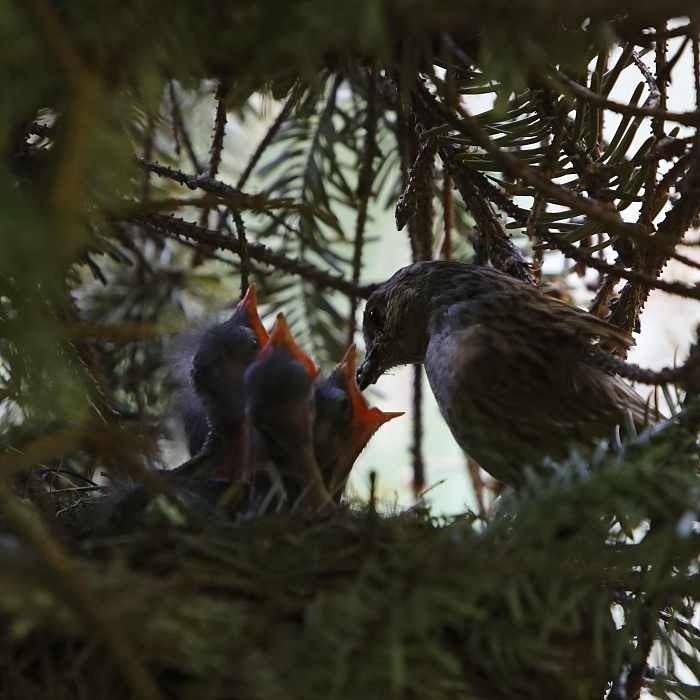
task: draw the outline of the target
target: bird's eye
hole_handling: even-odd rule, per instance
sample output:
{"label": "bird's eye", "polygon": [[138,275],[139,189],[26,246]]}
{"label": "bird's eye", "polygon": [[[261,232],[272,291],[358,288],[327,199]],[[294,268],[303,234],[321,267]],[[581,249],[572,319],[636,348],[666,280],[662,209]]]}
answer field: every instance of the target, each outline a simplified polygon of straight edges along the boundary
{"label": "bird's eye", "polygon": [[260,346],[260,343],[258,338],[257,337],[253,337],[251,340],[252,347],[257,350]]}
{"label": "bird's eye", "polygon": [[370,309],[367,313],[367,320],[369,324],[375,327],[381,326],[383,322],[383,315],[378,308],[375,307]]}

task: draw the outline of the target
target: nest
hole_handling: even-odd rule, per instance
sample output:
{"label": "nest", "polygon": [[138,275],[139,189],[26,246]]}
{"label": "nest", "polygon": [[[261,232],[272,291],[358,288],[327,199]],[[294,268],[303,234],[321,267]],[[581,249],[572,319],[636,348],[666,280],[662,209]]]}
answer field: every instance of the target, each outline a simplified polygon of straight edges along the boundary
{"label": "nest", "polygon": [[[208,523],[196,531],[151,510],[148,524],[129,533],[70,543],[76,573],[96,594],[100,614],[133,652],[131,659],[148,671],[164,698],[331,698],[404,697],[421,698],[518,697],[600,697],[611,672],[605,665],[605,638],[615,632],[609,618],[596,630],[587,621],[601,606],[599,591],[592,589],[570,609],[558,611],[558,624],[544,630],[539,602],[506,600],[513,580],[523,578],[522,562],[475,531],[471,517],[439,522],[423,510],[383,517],[372,510],[343,510],[325,517],[286,513],[233,522]],[[47,572],[45,563],[6,536],[1,547],[3,698],[85,697],[109,700],[149,694],[127,681],[127,671],[66,585]],[[506,643],[500,648],[492,643],[499,636]]]}
{"label": "nest", "polygon": [[[700,501],[695,435],[674,423],[650,436],[644,435],[621,451],[601,449],[593,464],[573,459],[547,478],[533,477],[521,494],[504,495],[496,519],[481,526],[472,515],[437,520],[424,507],[384,516],[374,506],[342,507],[325,514],[297,509],[259,515],[246,510],[193,524],[163,496],[142,496],[138,517],[119,521],[118,527],[75,537],[68,515],[108,502],[114,496],[80,497],[66,509],[65,493],[48,491],[39,517],[11,493],[0,490],[0,505],[9,531],[0,540],[2,698],[83,698],[111,700],[124,698],[229,699],[425,698],[429,700],[479,698],[603,698],[607,689],[638,692],[644,683],[662,697],[685,687],[671,665],[651,678],[645,661],[653,642],[671,646],[680,629],[685,641],[700,646],[700,633],[689,624],[696,595],[698,535],[684,525]],[[653,523],[646,535],[638,535],[643,521]]]}

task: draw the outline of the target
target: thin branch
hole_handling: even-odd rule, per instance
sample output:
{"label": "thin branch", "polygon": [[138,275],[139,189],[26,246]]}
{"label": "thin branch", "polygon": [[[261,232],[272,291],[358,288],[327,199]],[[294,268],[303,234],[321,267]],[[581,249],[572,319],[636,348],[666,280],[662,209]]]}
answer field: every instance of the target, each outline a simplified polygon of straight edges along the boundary
{"label": "thin branch", "polygon": [[676,65],[689,44],[692,40],[690,35],[686,35],[680,47],[670,60],[666,63],[662,70],[657,75],[657,82],[664,85],[668,82],[670,82],[672,70]]}
{"label": "thin branch", "polygon": [[230,208],[247,209],[262,213],[271,208],[292,210],[314,216],[326,224],[333,225],[338,223],[333,213],[305,203],[301,203],[285,198],[273,199],[264,191],[254,194],[245,193],[219,180],[202,175],[192,176],[167,166],[137,158],[138,164],[161,176],[169,178],[186,186],[191,190],[200,189],[215,196],[215,200],[206,195],[199,198],[169,198],[154,200],[145,204],[135,204],[130,207],[133,215],[166,209],[173,209],[185,206],[191,207],[210,206],[215,202],[227,204]]}
{"label": "thin branch", "polygon": [[698,21],[692,20],[688,23],[666,31],[662,35],[655,31],[654,34],[645,35],[649,40],[649,45],[660,40],[666,40],[680,36],[690,37],[693,32],[697,31],[698,25]]}
{"label": "thin branch", "polygon": [[422,388],[422,364],[415,364],[413,367],[414,371],[413,393],[412,429],[413,437],[411,451],[413,459],[413,479],[412,484],[413,492],[416,497],[424,490],[425,484],[425,463],[423,453],[423,411]]}
{"label": "thin branch", "polygon": [[[214,127],[211,145],[209,151],[209,158],[204,173],[208,178],[215,178],[218,172],[220,163],[224,140],[227,120],[227,114],[223,100],[220,95],[220,88],[217,89]],[[208,221],[210,212],[209,208],[205,208],[200,212],[199,221],[199,226],[206,226]]]}
{"label": "thin branch", "polygon": [[[147,116],[144,132],[143,157],[144,161],[151,161],[153,152],[154,124],[153,116],[149,113]],[[140,201],[149,201],[151,192],[151,172],[145,169],[142,174],[140,197]]]}
{"label": "thin branch", "polygon": [[[632,51],[631,58],[642,74],[647,84],[650,94],[647,99],[646,103],[653,106],[653,108],[662,107],[661,102],[662,96],[656,80],[649,69],[640,56],[636,51]],[[657,70],[658,68],[658,48],[659,44],[657,41]]]}
{"label": "thin branch", "polygon": [[[652,78],[649,82],[650,93],[647,103],[666,111],[667,111],[667,81],[662,77],[667,67],[666,48],[666,40],[662,40],[656,42],[655,51],[655,61],[656,79]],[[665,136],[664,129],[664,118],[660,117],[652,119],[652,132],[658,142]],[[636,62],[638,55],[633,51],[632,58]],[[646,68],[646,65],[639,59],[641,64]],[[665,30],[665,23],[663,27]]]}
{"label": "thin branch", "polygon": [[552,234],[546,230],[538,228],[536,234],[550,245],[563,253],[567,257],[580,262],[591,268],[634,282],[645,287],[653,288],[686,298],[700,300],[700,288],[696,286],[691,286],[678,282],[669,282],[633,270],[629,270],[619,265],[613,265],[583,251],[565,240],[559,234]]}
{"label": "thin branch", "polygon": [[250,258],[244,223],[241,215],[238,210],[231,210],[232,216],[236,229],[239,247],[240,267],[241,289],[241,297],[242,299],[248,289],[249,283]]}
{"label": "thin branch", "polygon": [[[693,155],[693,160],[687,173],[678,188],[682,193],[680,199],[674,204],[658,227],[657,236],[661,236],[670,248],[672,242],[679,243],[694,220],[700,213],[700,198],[696,196],[700,183],[700,148]],[[652,287],[660,288],[659,284],[654,285],[642,284],[630,281],[621,292],[620,299],[610,318],[611,323],[630,332],[635,328],[639,315],[645,304]],[[637,251],[635,268],[645,276],[655,279],[659,276],[671,256],[667,253],[662,253],[646,249]]]}
{"label": "thin branch", "polygon": [[[475,219],[481,235],[484,239],[488,255],[498,268],[531,284],[535,282],[529,266],[518,247],[514,245],[506,233],[502,223],[487,201],[481,195],[471,175],[471,170],[457,162],[454,157],[460,151],[451,145],[438,147],[438,152],[446,168],[451,176],[467,207]],[[412,97],[414,111],[425,129],[432,129],[443,123],[446,119],[456,121],[421,84],[417,84]]]}
{"label": "thin branch", "polygon": [[292,111],[298,102],[304,88],[298,83],[292,90],[288,98],[279,114],[257,147],[240,176],[236,184],[237,189],[242,189],[265,151],[272,142],[282,125],[290,115]]}
{"label": "thin branch", "polygon": [[[372,185],[374,178],[373,162],[377,151],[376,138],[377,121],[376,96],[376,84],[374,72],[372,69],[368,76],[366,102],[366,110],[364,122],[365,138],[356,192],[357,210],[352,268],[352,282],[355,287],[359,287],[359,281],[362,268],[362,255],[364,243],[364,234],[367,217],[368,204],[372,193]],[[350,296],[351,307],[349,316],[348,345],[353,343],[356,330],[358,300],[357,296]]]}
{"label": "thin branch", "polygon": [[[434,160],[436,152],[435,144],[420,140],[417,144],[417,154],[413,163],[408,169],[405,175],[406,183],[403,191],[396,204],[395,211],[395,221],[397,230],[401,231],[409,223],[409,233],[414,254],[414,260],[429,260],[432,254],[432,201],[434,194]],[[427,232],[422,229],[429,228]]]}
{"label": "thin branch", "polygon": [[179,141],[181,139],[185,147],[186,152],[195,172],[201,174],[203,170],[194,151],[192,141],[185,126],[180,105],[175,88],[174,80],[170,79],[168,84],[168,88],[171,108],[170,112],[176,147],[176,151],[179,155]]}
{"label": "thin branch", "polygon": [[608,373],[615,374],[634,382],[652,385],[677,384],[695,395],[700,387],[700,352],[697,343],[691,347],[688,359],[684,364],[677,367],[667,367],[660,370],[650,370],[633,363],[630,363],[619,357],[600,350],[594,349],[589,352],[588,359],[594,364]]}
{"label": "thin branch", "polygon": [[559,93],[570,94],[587,102],[624,115],[659,118],[687,126],[694,127],[700,126],[700,115],[697,111],[682,113],[669,112],[661,108],[656,107],[650,108],[624,104],[615,102],[582,86],[560,71],[555,71],[551,77],[551,84]]}
{"label": "thin branch", "polygon": [[[406,224],[410,222],[407,232],[412,254],[413,261],[420,259],[419,242],[411,219],[417,205],[417,191],[418,173],[423,172],[418,163],[421,154],[418,150],[415,129],[415,121],[411,115],[406,116],[402,110],[397,116],[395,133],[400,159],[400,164],[402,192],[395,206],[395,223],[398,231],[402,230]],[[410,186],[413,179],[414,185]]]}
{"label": "thin branch", "polygon": [[44,124],[32,123],[28,129],[28,133],[34,135],[47,139],[52,138],[56,135],[57,126],[49,126]]}
{"label": "thin branch", "polygon": [[477,502],[479,518],[483,523],[487,523],[488,519],[488,514],[486,506],[486,488],[481,475],[479,465],[468,456],[466,457],[467,469],[472,482]]}
{"label": "thin branch", "polygon": [[452,259],[452,230],[454,226],[454,205],[452,191],[454,185],[451,177],[447,170],[443,168],[443,183],[442,194],[443,216],[443,237],[440,254],[443,259],[448,260]]}
{"label": "thin branch", "polygon": [[[376,289],[377,285],[356,285],[341,276],[335,276],[323,271],[308,263],[275,252],[262,244],[248,242],[248,249],[250,258],[289,273],[297,275],[312,282],[319,289],[334,289],[348,296],[355,296],[365,299]],[[177,239],[183,237],[213,248],[230,251],[240,256],[240,243],[232,237],[200,227],[195,224],[173,217],[155,214],[145,214],[121,218],[123,222],[146,227],[157,233]]]}

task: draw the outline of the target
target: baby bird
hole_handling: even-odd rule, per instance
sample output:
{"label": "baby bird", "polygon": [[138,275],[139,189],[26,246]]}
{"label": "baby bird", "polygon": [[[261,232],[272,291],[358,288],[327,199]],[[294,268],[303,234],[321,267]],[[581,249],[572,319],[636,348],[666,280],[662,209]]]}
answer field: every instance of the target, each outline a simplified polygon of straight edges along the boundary
{"label": "baby bird", "polygon": [[[224,385],[218,385],[216,379],[209,381],[201,370],[206,366],[213,368],[221,355],[224,344],[235,352],[235,343],[240,342],[245,346],[251,336],[239,328],[249,329],[257,339],[259,350],[268,341],[268,335],[260,319],[257,309],[256,288],[252,283],[229,319],[208,329],[201,334],[183,337],[176,348],[181,356],[177,358],[175,364],[181,387],[178,397],[189,453],[193,456],[200,452],[203,447],[212,426],[207,406],[212,393],[220,395],[225,391],[237,393],[242,393],[242,374],[238,383],[233,383],[231,376]],[[192,369],[193,360],[200,350],[209,357],[202,358],[199,375],[204,394],[195,384]],[[246,354],[246,349],[241,347],[240,357]]]}
{"label": "baby bird", "polygon": [[324,483],[313,451],[313,432],[315,413],[313,382],[319,371],[311,359],[296,345],[283,315],[279,313],[268,342],[257,359],[245,372],[246,418],[251,437],[250,460],[252,469],[257,471],[271,464],[280,476],[288,501],[292,504],[302,502],[313,507],[323,507],[331,501]]}
{"label": "baby bird", "polygon": [[244,373],[255,360],[268,336],[258,316],[254,288],[252,284],[229,320],[211,327],[202,334],[191,364],[191,392],[195,399],[189,398],[186,403],[196,420],[189,423],[190,430],[203,424],[207,427],[203,439],[194,432],[189,432],[190,448],[196,450],[197,456],[174,470],[177,475],[233,479],[241,477],[247,468],[248,450],[248,428],[246,422],[246,397],[244,387]]}
{"label": "baby bird", "polygon": [[369,440],[382,424],[404,414],[400,412],[384,412],[377,408],[370,408],[361,393],[355,378],[355,344],[348,348],[344,357],[329,376],[315,385],[316,419],[314,425],[314,451],[318,465],[328,490],[335,501],[339,503],[352,467]]}

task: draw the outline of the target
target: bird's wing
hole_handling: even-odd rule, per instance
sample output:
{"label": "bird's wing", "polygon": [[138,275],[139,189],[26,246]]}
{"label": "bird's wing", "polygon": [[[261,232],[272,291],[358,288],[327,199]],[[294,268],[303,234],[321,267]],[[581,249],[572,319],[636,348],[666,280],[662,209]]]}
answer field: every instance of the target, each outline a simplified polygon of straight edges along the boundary
{"label": "bird's wing", "polygon": [[[582,309],[545,294],[540,288],[533,288],[540,295],[536,301],[538,313],[549,316],[549,327],[553,331],[572,336],[584,337],[590,341],[595,339],[623,349],[628,349],[636,344],[633,337],[618,327],[614,326]],[[548,326],[543,318],[541,322],[543,327]]]}
{"label": "bird's wing", "polygon": [[[625,412],[630,410],[637,424],[643,423],[645,405],[642,399],[620,379],[608,375],[575,356],[567,358],[564,348],[517,338],[485,325],[476,325],[431,339],[426,360],[428,377],[441,409],[458,441],[468,453],[471,445],[497,446],[499,453],[516,455],[526,461],[544,453],[556,459],[566,456],[573,443],[589,443],[597,438],[608,439],[613,437],[615,426],[624,421]],[[478,448],[472,455],[479,462]]]}

